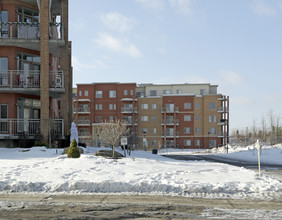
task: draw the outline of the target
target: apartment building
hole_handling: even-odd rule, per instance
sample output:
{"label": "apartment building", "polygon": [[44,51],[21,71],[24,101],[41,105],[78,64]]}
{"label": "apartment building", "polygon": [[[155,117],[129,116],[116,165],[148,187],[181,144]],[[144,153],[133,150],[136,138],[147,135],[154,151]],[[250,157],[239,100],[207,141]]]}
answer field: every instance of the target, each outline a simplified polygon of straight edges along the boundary
{"label": "apartment building", "polygon": [[100,145],[101,143],[97,130],[102,123],[118,120],[123,120],[129,127],[132,134],[130,137],[131,143],[135,143],[135,134],[137,134],[137,116],[138,112],[137,105],[137,101],[135,93],[136,83],[116,83],[103,83],[81,84],[77,84],[77,95],[73,102],[74,116],[74,121],[76,122],[78,129],[79,139],[83,142]]}
{"label": "apartment building", "polygon": [[19,139],[25,138],[32,142],[37,141],[48,143],[52,140],[60,140],[68,136],[72,119],[72,79],[71,56],[71,42],[68,41],[68,0],[0,0],[0,109],[0,138],[1,146],[17,146]]}
{"label": "apartment building", "polygon": [[[131,138],[134,137],[129,143],[141,149],[167,148],[171,147],[176,148],[211,148],[228,144],[229,128],[229,97],[221,94],[217,94],[217,85],[203,84],[171,84],[167,85],[145,84],[136,85],[135,83],[128,84],[116,83],[94,83],[85,85],[77,85],[77,97],[74,101],[75,109],[80,109],[74,113],[79,129],[79,137],[95,145],[100,141],[96,134],[95,129],[102,123],[108,120],[116,119],[128,121],[132,128]],[[124,95],[128,93],[122,93],[126,90],[131,91],[129,96]],[[87,127],[80,121],[87,119]],[[110,107],[113,102],[116,102],[115,107]],[[117,94],[117,90],[120,95],[111,96],[110,94]],[[83,108],[86,108],[85,113]]]}

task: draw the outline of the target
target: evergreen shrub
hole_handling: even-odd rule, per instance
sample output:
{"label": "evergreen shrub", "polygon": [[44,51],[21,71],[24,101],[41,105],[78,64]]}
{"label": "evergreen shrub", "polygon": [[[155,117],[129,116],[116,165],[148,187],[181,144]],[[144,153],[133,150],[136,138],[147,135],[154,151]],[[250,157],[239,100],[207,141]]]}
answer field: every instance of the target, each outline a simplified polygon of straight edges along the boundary
{"label": "evergreen shrub", "polygon": [[71,145],[68,151],[67,152],[68,158],[78,158],[80,157],[80,153],[78,147],[77,148],[77,143],[75,139],[73,139],[73,142],[72,140]]}

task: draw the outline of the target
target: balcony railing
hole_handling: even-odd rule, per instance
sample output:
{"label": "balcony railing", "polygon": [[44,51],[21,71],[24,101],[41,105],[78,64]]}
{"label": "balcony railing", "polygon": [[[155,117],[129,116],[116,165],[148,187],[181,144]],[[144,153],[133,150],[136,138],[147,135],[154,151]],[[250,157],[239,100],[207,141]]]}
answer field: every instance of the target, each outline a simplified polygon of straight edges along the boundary
{"label": "balcony railing", "polygon": [[174,138],[174,137],[178,138],[179,136],[179,132],[177,131],[178,132],[173,133],[175,132],[164,132],[162,133],[162,137],[170,138]]}
{"label": "balcony railing", "polygon": [[81,137],[90,137],[90,132],[88,131],[84,131],[82,132],[78,132],[78,136]]}
{"label": "balcony railing", "polygon": [[78,125],[81,125],[79,126],[84,125],[90,125],[90,120],[85,119],[83,120],[78,120]]}
{"label": "balcony railing", "polygon": [[[35,40],[40,38],[40,24],[36,22],[32,23],[20,22],[1,22],[0,37],[0,39],[26,39]],[[62,24],[60,23],[50,23],[49,30],[51,39],[62,39],[63,34],[60,32],[63,31]]]}
{"label": "balcony railing", "polygon": [[175,125],[173,124],[178,125],[179,125],[179,119],[174,119],[176,120],[172,119],[162,119],[162,125],[166,125],[164,124],[169,125]]}
{"label": "balcony railing", "polygon": [[137,113],[138,111],[137,107],[132,108],[134,107],[122,107],[121,110],[122,113],[133,113],[133,112]]}
{"label": "balcony railing", "polygon": [[[40,88],[40,71],[31,70],[27,71],[19,70],[11,70],[4,72],[5,71],[0,72],[0,89],[3,88],[20,88],[24,89],[29,88]],[[49,74],[49,88],[63,88],[64,84],[63,85],[64,79],[63,72],[61,71],[50,71]]]}
{"label": "balcony railing", "polygon": [[228,112],[229,112],[229,108],[226,107],[224,110],[224,107],[218,107],[218,112],[225,112],[223,111]]}
{"label": "balcony railing", "polygon": [[[22,135],[33,136],[39,134],[40,134],[40,119],[0,119],[0,136],[17,136]],[[51,119],[50,122],[51,134],[53,135],[60,136],[60,137],[64,136],[63,129],[63,119]]]}
{"label": "balcony railing", "polygon": [[[90,113],[90,108],[88,107],[79,107],[78,109],[78,113]],[[76,110],[75,109],[75,111],[76,111]]]}
{"label": "balcony railing", "polygon": [[170,113],[179,112],[179,108],[177,107],[162,107],[161,111],[163,112],[161,113],[167,112],[165,113]]}
{"label": "balcony railing", "polygon": [[128,120],[123,120],[123,123],[127,125],[134,125],[132,124],[137,125],[138,125],[138,121],[136,120],[130,120],[126,119]]}

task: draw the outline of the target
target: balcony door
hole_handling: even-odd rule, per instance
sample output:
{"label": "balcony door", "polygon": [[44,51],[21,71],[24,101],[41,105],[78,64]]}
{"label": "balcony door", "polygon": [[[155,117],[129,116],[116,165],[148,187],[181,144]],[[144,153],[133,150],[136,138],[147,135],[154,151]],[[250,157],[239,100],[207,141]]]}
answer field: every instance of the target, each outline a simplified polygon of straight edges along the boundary
{"label": "balcony door", "polygon": [[8,105],[6,104],[0,104],[0,133],[5,134],[9,133],[8,132],[8,120],[7,122],[8,116]]}
{"label": "balcony door", "polygon": [[8,38],[8,11],[0,11],[0,38]]}
{"label": "balcony door", "polygon": [[4,86],[8,85],[8,58],[4,57],[0,57],[0,86]]}

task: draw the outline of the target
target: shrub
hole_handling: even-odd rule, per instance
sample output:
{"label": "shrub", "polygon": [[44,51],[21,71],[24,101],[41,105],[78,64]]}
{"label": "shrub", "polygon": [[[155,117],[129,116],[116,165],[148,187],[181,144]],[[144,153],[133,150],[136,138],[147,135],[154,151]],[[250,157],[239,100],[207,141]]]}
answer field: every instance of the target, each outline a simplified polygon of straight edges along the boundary
{"label": "shrub", "polygon": [[[94,155],[95,156],[101,156],[107,158],[112,158],[113,154],[112,150],[99,150],[101,151],[97,151]],[[112,159],[119,159],[124,157],[121,153],[117,152],[115,152],[115,157]]]}
{"label": "shrub", "polygon": [[33,145],[36,146],[43,146],[48,147],[48,144],[47,144],[43,142],[37,142]]}
{"label": "shrub", "polygon": [[75,139],[73,139],[73,142],[72,140],[71,145],[68,151],[67,152],[68,158],[78,158],[80,157],[80,153],[78,147],[77,148],[77,143]]}
{"label": "shrub", "polygon": [[79,142],[79,144],[78,145],[82,147],[86,148],[86,143]]}

